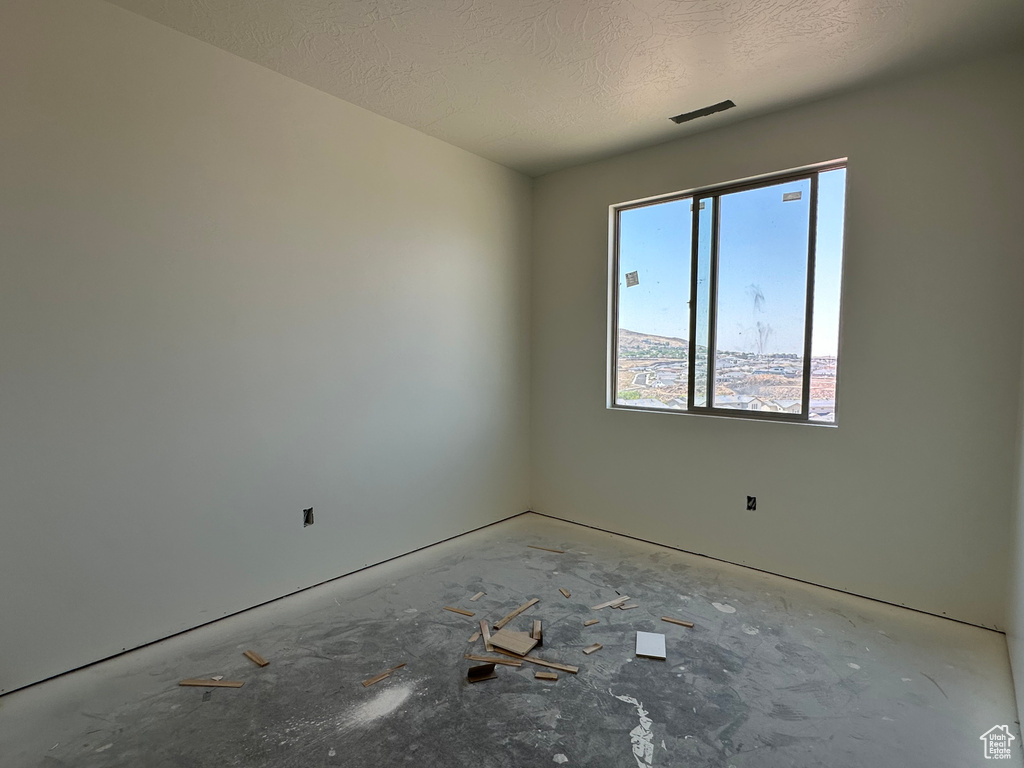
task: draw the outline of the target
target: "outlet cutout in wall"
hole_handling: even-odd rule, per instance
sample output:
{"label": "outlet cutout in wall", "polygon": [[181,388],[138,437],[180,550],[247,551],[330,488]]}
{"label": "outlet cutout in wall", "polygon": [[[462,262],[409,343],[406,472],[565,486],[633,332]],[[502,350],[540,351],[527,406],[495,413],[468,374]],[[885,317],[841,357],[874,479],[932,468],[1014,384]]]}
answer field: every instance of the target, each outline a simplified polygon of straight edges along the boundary
{"label": "outlet cutout in wall", "polygon": [[756,497],[747,495],[746,500],[746,507],[747,511],[756,511]]}
{"label": "outlet cutout in wall", "polygon": [[303,527],[307,527],[314,524],[314,518],[313,507],[303,510]]}

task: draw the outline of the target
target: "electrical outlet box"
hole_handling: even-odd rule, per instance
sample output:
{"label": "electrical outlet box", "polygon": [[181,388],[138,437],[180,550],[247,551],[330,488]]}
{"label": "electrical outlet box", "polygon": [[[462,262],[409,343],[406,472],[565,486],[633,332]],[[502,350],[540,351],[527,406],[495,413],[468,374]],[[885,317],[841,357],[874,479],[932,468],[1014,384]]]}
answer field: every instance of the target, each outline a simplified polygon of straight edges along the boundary
{"label": "electrical outlet box", "polygon": [[746,507],[747,511],[756,511],[756,497],[747,495],[746,500]]}

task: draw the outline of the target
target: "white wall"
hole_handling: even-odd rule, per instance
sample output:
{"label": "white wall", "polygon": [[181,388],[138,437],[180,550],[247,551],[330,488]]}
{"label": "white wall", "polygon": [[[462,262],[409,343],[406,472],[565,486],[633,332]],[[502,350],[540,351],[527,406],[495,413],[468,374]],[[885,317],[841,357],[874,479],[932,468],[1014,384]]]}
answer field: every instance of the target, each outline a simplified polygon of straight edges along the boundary
{"label": "white wall", "polygon": [[[1024,52],[1019,51],[834,98],[541,178],[534,186],[532,509],[981,625],[1004,627],[1009,562],[1022,330],[1024,326],[1024,159],[1021,138],[1024,121]],[[615,203],[774,171],[849,156],[844,320],[839,387],[841,425],[831,428],[605,410],[607,207]],[[744,512],[745,494],[758,496],[758,512]]]}
{"label": "white wall", "polygon": [[[107,4],[89,0],[6,0],[0,11],[0,455],[0,693],[527,509],[527,367],[530,182],[527,178]],[[302,530],[301,509],[315,507],[316,527]]]}

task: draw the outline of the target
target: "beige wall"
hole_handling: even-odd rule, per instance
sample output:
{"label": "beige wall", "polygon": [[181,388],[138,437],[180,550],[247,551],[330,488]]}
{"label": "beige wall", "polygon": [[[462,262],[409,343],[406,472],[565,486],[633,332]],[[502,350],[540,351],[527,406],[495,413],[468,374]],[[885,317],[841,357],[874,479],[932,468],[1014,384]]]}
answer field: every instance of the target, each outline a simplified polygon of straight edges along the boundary
{"label": "beige wall", "polygon": [[[986,626],[1004,627],[1017,433],[1015,419],[1024,317],[1024,161],[1020,131],[1024,121],[1024,53],[1020,51],[834,98],[544,177],[535,184],[532,379],[532,506],[537,511]],[[609,204],[839,158],[849,157],[846,256],[838,428],[616,411],[605,409],[607,238]],[[758,512],[745,512],[746,494],[758,496]]]}
{"label": "beige wall", "polygon": [[[0,693],[527,509],[527,468],[529,179],[105,3],[88,0],[8,0],[0,10],[0,442]],[[316,527],[302,530],[301,509],[315,507]]]}

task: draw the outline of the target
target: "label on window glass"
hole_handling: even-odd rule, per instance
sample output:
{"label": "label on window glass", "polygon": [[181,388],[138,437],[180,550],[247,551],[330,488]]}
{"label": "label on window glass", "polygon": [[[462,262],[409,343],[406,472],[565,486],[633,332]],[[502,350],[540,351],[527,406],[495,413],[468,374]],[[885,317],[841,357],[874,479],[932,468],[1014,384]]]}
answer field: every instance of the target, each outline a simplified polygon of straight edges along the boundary
{"label": "label on window glass", "polygon": [[800,200],[802,195],[801,191],[794,192],[784,193],[783,198],[783,202]]}
{"label": "label on window glass", "polygon": [[632,287],[638,285],[639,282],[637,270],[632,272],[628,272],[625,276],[626,280],[626,287]]}

